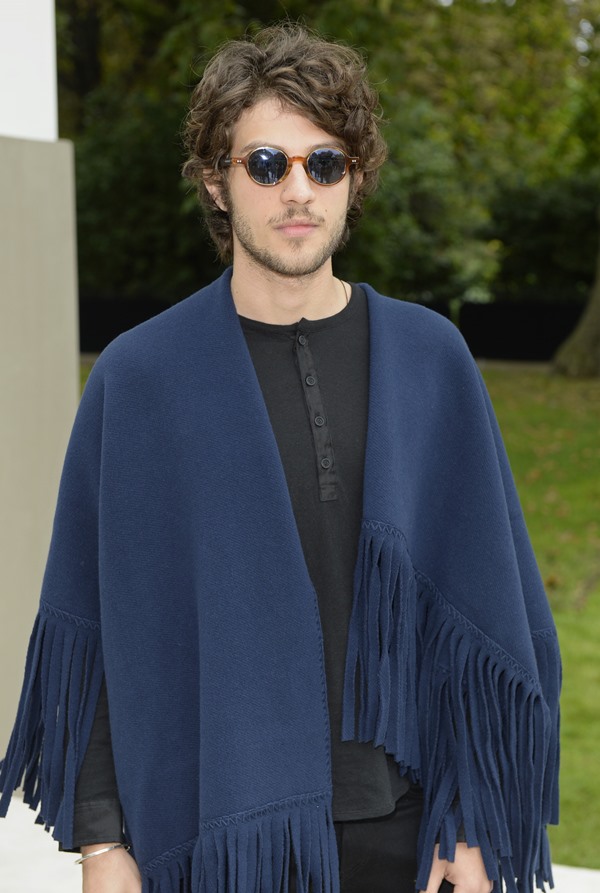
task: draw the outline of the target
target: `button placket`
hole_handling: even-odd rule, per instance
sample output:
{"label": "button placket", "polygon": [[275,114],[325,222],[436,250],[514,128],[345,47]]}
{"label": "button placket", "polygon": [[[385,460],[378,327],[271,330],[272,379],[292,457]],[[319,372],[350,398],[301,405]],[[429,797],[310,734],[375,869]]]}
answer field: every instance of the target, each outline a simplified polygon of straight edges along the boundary
{"label": "button placket", "polygon": [[318,378],[309,344],[309,336],[300,331],[294,344],[301,379],[303,383],[303,392],[311,424],[314,445],[320,496],[321,501],[328,501],[337,499],[337,477],[335,469],[333,446],[324,406]]}

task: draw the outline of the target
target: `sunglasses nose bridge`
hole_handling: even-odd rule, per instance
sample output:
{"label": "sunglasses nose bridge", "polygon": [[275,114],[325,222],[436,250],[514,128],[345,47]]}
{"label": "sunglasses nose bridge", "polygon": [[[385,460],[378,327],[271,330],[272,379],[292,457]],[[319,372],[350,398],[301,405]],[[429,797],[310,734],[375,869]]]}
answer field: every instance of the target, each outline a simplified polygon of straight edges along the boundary
{"label": "sunglasses nose bridge", "polygon": [[314,194],[314,186],[316,181],[310,176],[307,167],[307,162],[305,158],[301,156],[293,156],[288,158],[287,169],[283,177],[279,180],[279,184],[283,184],[283,194],[288,199],[295,201],[308,201]]}
{"label": "sunglasses nose bridge", "polygon": [[316,182],[309,172],[308,165],[308,159],[310,156],[305,157],[303,156],[286,156],[287,164],[285,172],[279,181],[281,184],[293,171],[295,165],[300,164],[303,169],[306,176],[311,182]]}

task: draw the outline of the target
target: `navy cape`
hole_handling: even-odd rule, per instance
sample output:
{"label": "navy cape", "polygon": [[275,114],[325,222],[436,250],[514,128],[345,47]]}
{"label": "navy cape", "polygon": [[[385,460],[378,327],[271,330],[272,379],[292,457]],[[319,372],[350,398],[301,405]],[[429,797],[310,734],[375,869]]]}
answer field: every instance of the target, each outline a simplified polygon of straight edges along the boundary
{"label": "navy cape", "polygon": [[[117,338],[98,359],[85,389],[67,453],[39,610],[28,653],[24,685],[15,728],[0,773],[0,815],[18,784],[41,821],[66,848],[72,845],[74,794],[104,674],[107,682],[115,764],[127,835],[143,876],[143,893],[286,893],[290,860],[295,860],[299,891],[338,893],[337,855],[331,815],[330,744],[322,643],[317,601],[303,555],[273,432],[232,299],[229,272],[175,307]],[[364,284],[368,299],[371,357],[368,437],[364,476],[364,515],[355,571],[355,595],[347,651],[343,735],[385,746],[403,773],[423,784],[425,808],[419,843],[418,889],[425,889],[437,839],[443,856],[453,857],[458,826],[463,824],[468,844],[479,846],[495,890],[526,893],[552,879],[545,825],[557,821],[559,659],[556,634],[489,399],[474,361],[454,325],[422,307],[385,298]]]}

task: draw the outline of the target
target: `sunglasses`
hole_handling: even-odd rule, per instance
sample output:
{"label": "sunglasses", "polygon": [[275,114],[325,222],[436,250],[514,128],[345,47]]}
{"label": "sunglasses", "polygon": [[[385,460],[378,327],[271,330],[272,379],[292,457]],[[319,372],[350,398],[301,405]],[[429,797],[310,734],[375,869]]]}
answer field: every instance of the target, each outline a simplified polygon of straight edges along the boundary
{"label": "sunglasses", "polygon": [[223,166],[243,165],[248,175],[253,181],[262,186],[273,186],[283,181],[289,173],[294,162],[301,163],[308,177],[315,183],[325,186],[335,185],[342,180],[350,168],[358,164],[360,158],[348,156],[342,149],[331,147],[317,148],[306,156],[288,156],[283,150],[270,147],[258,147],[242,157],[231,157],[223,160]]}

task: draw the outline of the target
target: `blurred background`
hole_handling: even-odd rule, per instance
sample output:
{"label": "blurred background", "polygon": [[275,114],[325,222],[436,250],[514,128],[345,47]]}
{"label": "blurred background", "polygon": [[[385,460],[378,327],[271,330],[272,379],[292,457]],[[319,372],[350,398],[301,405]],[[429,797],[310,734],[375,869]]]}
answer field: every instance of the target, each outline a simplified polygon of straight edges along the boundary
{"label": "blurred background", "polygon": [[[338,273],[351,280],[372,280],[384,293],[432,305],[458,322],[476,356],[548,361],[574,329],[591,291],[600,247],[600,35],[600,0],[317,0],[233,2],[226,0],[56,0],[60,135],[76,143],[80,303],[83,350],[98,350],[120,329],[195,291],[219,272],[213,250],[204,237],[195,198],[178,175],[183,159],[180,130],[191,85],[199,78],[205,58],[223,41],[288,16],[363,49],[380,96],[390,154],[380,185],[349,248],[337,260]],[[599,373],[598,330],[591,350],[572,350],[562,365],[577,374]]]}
{"label": "blurred background", "polygon": [[195,197],[179,174],[184,157],[180,135],[189,95],[207,59],[220,43],[288,17],[362,50],[380,95],[389,155],[378,193],[370,199],[348,248],[336,260],[336,274],[352,281],[370,281],[380,292],[433,307],[458,325],[482,367],[502,428],[545,585],[555,613],[564,655],[562,823],[551,835],[555,862],[600,869],[600,657],[600,67],[600,0],[249,0],[56,0],[59,132],[75,147],[80,331],[83,384],[94,355],[119,333],[202,287],[222,271],[204,230]]}

